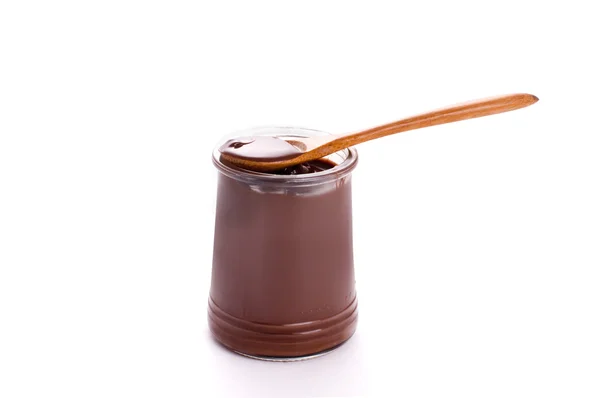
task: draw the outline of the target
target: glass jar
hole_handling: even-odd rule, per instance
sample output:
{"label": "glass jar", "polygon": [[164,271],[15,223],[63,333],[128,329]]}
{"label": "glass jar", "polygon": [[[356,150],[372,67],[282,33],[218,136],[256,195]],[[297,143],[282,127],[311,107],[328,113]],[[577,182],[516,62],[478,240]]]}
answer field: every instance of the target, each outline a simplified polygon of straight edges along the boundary
{"label": "glass jar", "polygon": [[[246,355],[265,358],[293,358],[309,356],[329,351],[349,339],[355,331],[357,320],[357,306],[354,275],[352,229],[351,173],[357,164],[358,156],[354,148],[345,149],[327,157],[335,166],[327,170],[312,174],[280,175],[249,171],[221,162],[219,147],[213,151],[213,161],[218,171],[218,184],[212,274],[208,311],[209,327],[215,338],[229,349]],[[235,136],[266,135],[284,137],[313,137],[327,135],[315,130],[286,127],[269,127],[243,131]]]}

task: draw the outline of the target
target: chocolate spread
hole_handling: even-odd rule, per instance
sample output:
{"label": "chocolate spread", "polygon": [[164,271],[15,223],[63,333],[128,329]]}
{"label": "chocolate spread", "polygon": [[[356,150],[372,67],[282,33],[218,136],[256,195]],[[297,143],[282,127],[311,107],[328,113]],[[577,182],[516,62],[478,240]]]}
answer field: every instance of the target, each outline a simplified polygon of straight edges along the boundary
{"label": "chocolate spread", "polygon": [[[293,357],[314,354],[334,347],[344,342],[353,334],[356,327],[357,313],[353,263],[351,183],[349,171],[341,177],[308,186],[298,187],[283,182],[278,186],[265,185],[236,178],[219,172],[212,277],[209,305],[209,327],[218,341],[233,350],[252,355],[278,357]],[[280,170],[274,173],[285,175],[317,174],[337,166],[333,162],[323,159]]]}

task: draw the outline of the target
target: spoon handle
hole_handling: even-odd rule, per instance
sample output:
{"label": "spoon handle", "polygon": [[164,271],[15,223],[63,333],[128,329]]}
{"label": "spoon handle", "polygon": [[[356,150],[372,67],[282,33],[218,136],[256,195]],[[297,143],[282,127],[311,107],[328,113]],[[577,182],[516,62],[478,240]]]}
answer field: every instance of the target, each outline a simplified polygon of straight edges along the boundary
{"label": "spoon handle", "polygon": [[340,136],[329,143],[328,147],[344,148],[389,135],[411,130],[480,117],[511,111],[531,105],[539,100],[536,96],[529,94],[512,94],[477,100],[452,106],[414,116],[391,123],[376,127],[356,133],[352,133]]}

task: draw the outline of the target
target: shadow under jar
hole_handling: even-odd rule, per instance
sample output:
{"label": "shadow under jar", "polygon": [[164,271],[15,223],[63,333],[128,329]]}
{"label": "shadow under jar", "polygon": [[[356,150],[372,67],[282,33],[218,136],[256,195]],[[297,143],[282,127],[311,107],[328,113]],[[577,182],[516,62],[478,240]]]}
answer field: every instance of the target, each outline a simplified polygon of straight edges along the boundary
{"label": "shadow under jar", "polygon": [[[215,338],[226,347],[239,353],[260,358],[287,359],[310,356],[328,351],[348,340],[356,330],[357,314],[353,258],[351,186],[351,173],[358,161],[356,149],[349,148],[328,156],[324,159],[332,168],[309,174],[283,175],[260,173],[242,169],[222,161],[218,149],[213,151],[213,161],[219,172],[211,286],[208,309],[209,327]],[[313,130],[283,127],[272,127],[245,131],[238,136],[265,135],[285,137],[307,137],[326,134]]]}

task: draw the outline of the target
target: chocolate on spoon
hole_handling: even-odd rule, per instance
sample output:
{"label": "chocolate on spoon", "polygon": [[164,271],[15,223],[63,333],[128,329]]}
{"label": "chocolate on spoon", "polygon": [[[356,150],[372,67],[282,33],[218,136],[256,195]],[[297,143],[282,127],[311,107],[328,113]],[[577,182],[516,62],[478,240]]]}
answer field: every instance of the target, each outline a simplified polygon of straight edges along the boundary
{"label": "chocolate on spoon", "polygon": [[341,150],[367,141],[402,132],[448,123],[506,112],[526,107],[538,101],[536,96],[529,94],[512,94],[474,101],[452,106],[429,112],[359,132],[340,135],[333,135],[313,137],[306,137],[282,138],[266,136],[257,136],[237,138],[227,141],[219,150],[223,159],[245,169],[263,172],[271,172],[314,161]]}

